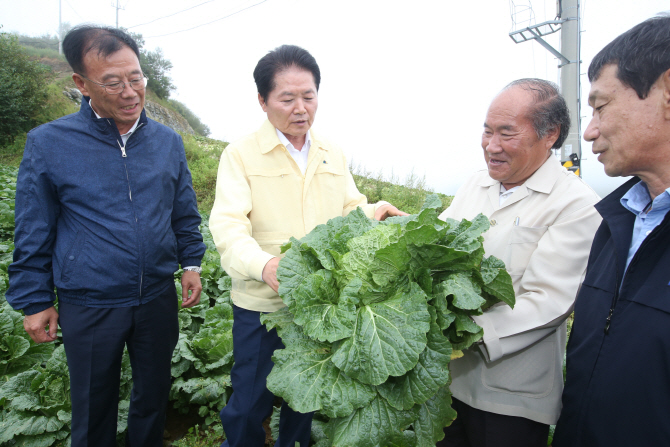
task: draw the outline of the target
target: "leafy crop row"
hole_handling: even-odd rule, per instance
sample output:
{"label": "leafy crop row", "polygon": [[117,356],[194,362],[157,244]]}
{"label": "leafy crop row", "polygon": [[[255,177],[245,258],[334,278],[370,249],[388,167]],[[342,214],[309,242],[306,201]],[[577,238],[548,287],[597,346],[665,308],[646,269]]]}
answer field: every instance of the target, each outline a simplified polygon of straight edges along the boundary
{"label": "leafy crop row", "polygon": [[[51,446],[69,446],[71,407],[69,392],[69,376],[62,343],[36,345],[24,331],[21,314],[13,310],[5,300],[7,262],[1,265],[5,280],[0,299],[0,368],[2,382],[0,386],[0,445]],[[221,270],[207,227],[203,226],[202,230],[208,244],[208,251],[203,262],[203,296],[200,304],[190,309],[182,309],[179,314],[180,337],[173,356],[172,372],[173,380],[169,404],[184,413],[192,409],[197,410],[208,426],[218,420],[218,412],[225,404],[230,393],[230,369],[232,365],[232,310],[229,299],[230,280]],[[118,440],[122,444],[125,431],[132,380],[128,354],[124,353],[122,364],[118,427]]]}
{"label": "leafy crop row", "polygon": [[[7,268],[10,263],[13,250],[14,206],[17,169],[0,166],[0,446],[68,446],[71,422],[71,405],[69,389],[69,376],[62,342],[36,345],[23,329],[23,315],[10,307],[4,297],[8,284]],[[194,409],[203,417],[208,425],[218,420],[218,412],[225,404],[230,393],[230,369],[232,365],[232,309],[230,303],[230,280],[221,269],[218,255],[207,226],[203,224],[201,230],[208,248],[202,263],[202,276],[203,290],[201,304],[190,309],[182,309],[179,314],[180,337],[174,353],[172,369],[173,383],[169,402],[182,413]],[[123,443],[132,386],[130,362],[126,351],[122,363],[118,426],[118,443]],[[179,291],[179,272],[174,278]]]}
{"label": "leafy crop row", "polygon": [[[500,299],[509,303],[513,300],[503,266],[494,257],[482,260],[481,233],[486,230],[487,219],[447,223],[436,220],[438,200],[417,215],[377,224],[357,211],[323,225],[302,240],[292,242],[280,267],[281,293],[289,308],[266,317],[266,325],[277,327],[287,349],[275,352],[275,366],[267,385],[299,411],[316,411],[311,437],[318,447],[333,445],[432,445],[455,415],[450,406],[448,363],[454,353],[481,338],[481,330],[469,317]],[[11,308],[4,299],[13,244],[13,206],[16,170],[0,167],[0,395],[0,446],[68,446],[71,420],[68,372],[62,343],[35,345],[22,328],[22,315]],[[180,337],[173,356],[170,404],[183,413],[194,410],[221,435],[218,413],[231,395],[230,372],[233,363],[230,279],[223,271],[206,223],[201,228],[208,249],[203,260],[201,305],[179,312]],[[117,440],[123,444],[132,381],[127,353],[122,366]],[[278,413],[271,424],[276,439]],[[174,280],[180,292],[179,273]],[[313,392],[304,392],[311,383]]]}

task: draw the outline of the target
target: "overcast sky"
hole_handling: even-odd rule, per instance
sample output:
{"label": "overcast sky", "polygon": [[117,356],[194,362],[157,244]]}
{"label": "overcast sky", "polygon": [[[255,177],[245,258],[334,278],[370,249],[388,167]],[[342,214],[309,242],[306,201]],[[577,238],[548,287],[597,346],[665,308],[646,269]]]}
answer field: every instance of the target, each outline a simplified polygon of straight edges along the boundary
{"label": "overcast sky", "polygon": [[[372,0],[120,0],[119,25],[144,35],[147,49],[160,47],[174,66],[171,75],[177,90],[172,96],[187,105],[210,127],[214,138],[232,141],[258,129],[266,117],[259,106],[252,71],[264,53],[282,44],[296,44],[312,52],[321,67],[322,80],[314,129],[340,145],[351,160],[369,171],[403,179],[411,172],[424,177],[429,188],[452,195],[471,173],[485,167],[480,142],[483,122],[490,100],[510,81],[524,77],[537,77],[559,82],[558,61],[535,41],[516,44],[508,37],[509,31],[555,18],[556,0],[482,0],[472,1],[416,0],[411,2]],[[613,38],[645,19],[669,8],[668,0],[581,0],[583,74],[594,55]],[[30,35],[57,34],[60,0],[0,0],[0,23],[6,31]],[[62,0],[62,21],[74,25],[85,22],[116,25],[115,0]],[[608,178],[584,141],[582,146],[584,179],[603,196],[622,181]],[[583,99],[582,133],[592,113]],[[585,74],[582,78],[582,98],[588,97],[589,84]],[[546,40],[559,49],[558,32]]]}

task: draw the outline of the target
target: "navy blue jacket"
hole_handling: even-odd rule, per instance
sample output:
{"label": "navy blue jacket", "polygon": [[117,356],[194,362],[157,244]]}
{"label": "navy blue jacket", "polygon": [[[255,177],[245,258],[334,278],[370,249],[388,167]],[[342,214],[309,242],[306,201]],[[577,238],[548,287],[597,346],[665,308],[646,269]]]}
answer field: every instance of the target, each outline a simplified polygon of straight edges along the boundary
{"label": "navy blue jacket", "polygon": [[[624,278],[623,273],[632,237],[635,215],[621,206],[620,199],[639,179],[634,177],[595,206],[604,219],[594,239],[585,278],[575,305],[574,323],[567,349],[567,378],[563,396],[563,406],[553,442],[554,447],[670,446],[670,314],[670,213],[646,238],[633,258]],[[605,330],[611,308],[612,312],[607,334]]]}
{"label": "navy blue jacket", "polygon": [[9,288],[5,296],[14,309],[23,309],[29,316],[53,305],[55,285],[59,301],[93,307],[120,307],[137,305],[149,301],[175,285],[173,275],[179,266],[199,266],[206,248],[198,228],[201,221],[181,138],[178,134],[165,126],[147,118],[143,111],[137,128],[127,141],[124,157],[121,149],[122,141],[114,121],[106,118],[97,119],[84,96],[80,111],[38,127],[29,132],[18,176],[15,212],[15,242],[14,261],[9,268]]}

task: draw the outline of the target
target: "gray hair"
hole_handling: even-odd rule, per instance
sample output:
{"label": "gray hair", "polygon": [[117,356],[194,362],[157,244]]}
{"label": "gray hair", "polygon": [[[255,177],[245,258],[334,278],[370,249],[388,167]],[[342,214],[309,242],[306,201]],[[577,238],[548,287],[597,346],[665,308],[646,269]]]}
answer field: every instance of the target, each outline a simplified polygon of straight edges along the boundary
{"label": "gray hair", "polygon": [[560,93],[557,85],[549,81],[535,78],[524,78],[512,82],[506,86],[503,91],[516,86],[530,92],[533,96],[534,101],[529,112],[528,116],[539,139],[544,138],[549,132],[557,127],[559,128],[559,135],[552,148],[556,149],[560,148],[568,136],[571,124],[569,110],[566,101]]}

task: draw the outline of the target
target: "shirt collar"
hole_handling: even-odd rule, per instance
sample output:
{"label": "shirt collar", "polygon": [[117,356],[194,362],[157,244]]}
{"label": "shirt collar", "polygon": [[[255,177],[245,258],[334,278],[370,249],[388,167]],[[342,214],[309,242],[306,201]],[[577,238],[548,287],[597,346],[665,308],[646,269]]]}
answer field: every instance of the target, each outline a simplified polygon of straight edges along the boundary
{"label": "shirt collar", "polygon": [[306,138],[303,147],[299,149],[294,147],[293,145],[287,138],[280,130],[275,128],[278,137],[281,143],[289,150],[293,149],[297,151],[299,150],[301,151],[305,149],[309,150],[311,146],[311,136],[309,130],[306,134]]}
{"label": "shirt collar", "polygon": [[[559,176],[560,173],[563,168],[557,158],[552,155],[522,184],[527,188],[542,193],[550,193]],[[499,182],[487,176],[479,183],[480,186],[487,187],[492,186]]]}
{"label": "shirt collar", "polygon": [[[120,136],[128,136],[132,134],[136,129],[140,120],[141,117],[138,117],[138,118],[128,132]],[[97,113],[91,104],[90,98],[88,102],[91,109],[94,113],[97,119],[101,119],[103,118],[99,115]]]}
{"label": "shirt collar", "polygon": [[512,193],[520,187],[518,186],[516,186],[509,189],[506,189],[502,183],[500,183],[500,195],[504,195],[506,194],[508,195]]}
{"label": "shirt collar", "polygon": [[667,189],[652,201],[647,186],[641,181],[640,181],[634,185],[621,197],[620,202],[622,206],[634,214],[637,215],[644,214],[650,203],[653,203],[651,208],[656,210],[665,209],[670,209],[670,188]]}

